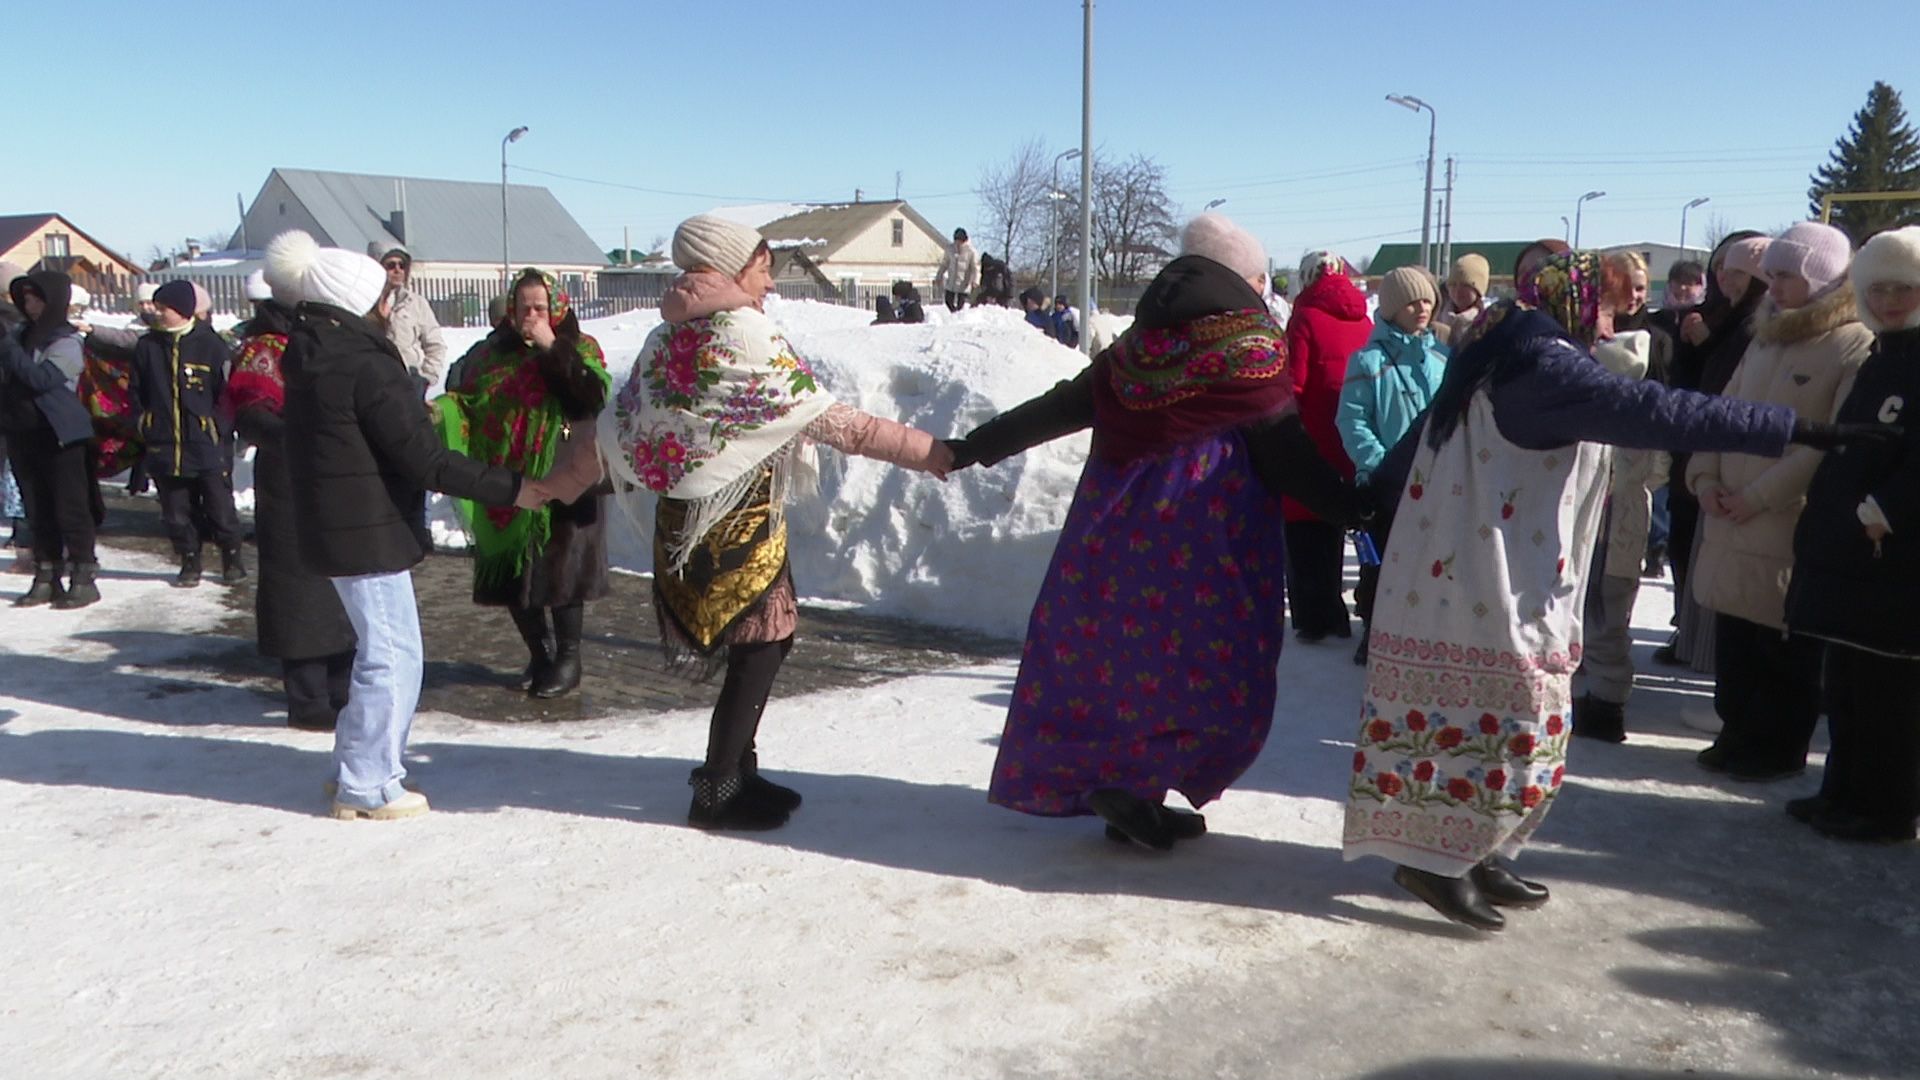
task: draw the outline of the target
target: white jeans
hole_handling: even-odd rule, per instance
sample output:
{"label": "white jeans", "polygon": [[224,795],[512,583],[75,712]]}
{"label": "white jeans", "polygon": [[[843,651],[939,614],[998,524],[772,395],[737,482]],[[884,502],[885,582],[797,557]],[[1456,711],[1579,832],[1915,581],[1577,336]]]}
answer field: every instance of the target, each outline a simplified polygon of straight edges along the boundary
{"label": "white jeans", "polygon": [[423,671],[423,648],[411,571],[330,579],[358,636],[347,706],[338,715],[333,756],[338,801],[351,807],[378,808],[400,795],[406,771],[402,759],[420,693]]}

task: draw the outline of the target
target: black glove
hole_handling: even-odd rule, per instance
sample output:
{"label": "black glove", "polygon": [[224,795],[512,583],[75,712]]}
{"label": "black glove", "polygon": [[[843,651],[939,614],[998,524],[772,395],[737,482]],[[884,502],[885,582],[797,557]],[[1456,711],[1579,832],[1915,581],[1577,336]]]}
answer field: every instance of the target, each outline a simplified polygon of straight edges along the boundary
{"label": "black glove", "polygon": [[1855,444],[1881,445],[1895,443],[1904,437],[1904,429],[1898,426],[1878,423],[1830,423],[1796,416],[1790,443],[1808,446],[1820,450],[1831,450]]}
{"label": "black glove", "polygon": [[965,438],[955,439],[941,440],[953,455],[954,461],[951,471],[957,471],[978,464],[979,457],[972,449]]}

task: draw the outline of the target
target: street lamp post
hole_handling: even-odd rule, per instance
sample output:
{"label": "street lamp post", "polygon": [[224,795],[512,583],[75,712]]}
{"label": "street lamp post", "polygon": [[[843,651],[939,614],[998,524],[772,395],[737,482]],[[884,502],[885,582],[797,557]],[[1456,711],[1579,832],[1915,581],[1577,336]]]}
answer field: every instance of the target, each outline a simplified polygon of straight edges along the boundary
{"label": "street lamp post", "polygon": [[1579,249],[1581,241],[1581,218],[1585,202],[1604,197],[1606,193],[1602,191],[1589,191],[1581,196],[1577,201],[1572,244],[1574,248]]}
{"label": "street lamp post", "polygon": [[1686,243],[1688,212],[1692,209],[1710,202],[1710,197],[1703,196],[1694,199],[1683,206],[1682,213],[1679,246],[1684,256],[1686,249]]}
{"label": "street lamp post", "polygon": [[1053,160],[1049,192],[1050,214],[1050,244],[1049,261],[1051,269],[1051,287],[1050,298],[1059,295],[1058,282],[1058,227],[1057,223],[1058,201],[1065,196],[1059,189],[1057,174],[1059,164],[1064,160],[1069,160],[1081,156],[1081,150],[1076,148],[1060,152]]}
{"label": "street lamp post", "polygon": [[1559,218],[1563,224],[1563,239],[1571,245],[1572,237],[1572,223],[1570,218],[1565,215],[1560,215]]}
{"label": "street lamp post", "polygon": [[1091,231],[1092,223],[1091,199],[1093,182],[1091,161],[1093,134],[1093,26],[1094,0],[1083,0],[1083,91],[1080,201],[1081,223],[1080,278],[1081,350],[1090,355],[1093,339],[1091,331],[1093,316]]}
{"label": "street lamp post", "polygon": [[503,277],[503,287],[511,284],[510,251],[508,236],[508,194],[507,149],[508,144],[516,142],[528,132],[528,126],[518,126],[504,136],[501,145],[501,189],[502,211]]}
{"label": "street lamp post", "polygon": [[1203,208],[1203,213],[1210,211],[1219,206],[1223,205],[1227,200],[1223,198],[1217,198],[1207,202]]}
{"label": "street lamp post", "polygon": [[1430,115],[1429,145],[1426,160],[1426,174],[1423,201],[1422,235],[1420,257],[1422,268],[1433,270],[1430,259],[1432,213],[1437,123],[1437,114],[1431,105],[1412,95],[1389,94],[1385,100],[1417,112],[1424,108]]}

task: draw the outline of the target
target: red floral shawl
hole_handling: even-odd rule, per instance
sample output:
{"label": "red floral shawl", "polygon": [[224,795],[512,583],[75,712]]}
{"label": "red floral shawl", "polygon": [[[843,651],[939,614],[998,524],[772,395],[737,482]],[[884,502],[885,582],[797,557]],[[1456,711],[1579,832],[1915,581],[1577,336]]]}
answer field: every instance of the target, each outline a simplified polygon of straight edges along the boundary
{"label": "red floral shawl", "polygon": [[1284,332],[1248,284],[1222,265],[1197,256],[1185,256],[1170,263],[1143,296],[1135,326],[1094,361],[1093,381],[1095,410],[1094,451],[1109,461],[1122,463],[1163,453],[1182,444],[1294,408]]}

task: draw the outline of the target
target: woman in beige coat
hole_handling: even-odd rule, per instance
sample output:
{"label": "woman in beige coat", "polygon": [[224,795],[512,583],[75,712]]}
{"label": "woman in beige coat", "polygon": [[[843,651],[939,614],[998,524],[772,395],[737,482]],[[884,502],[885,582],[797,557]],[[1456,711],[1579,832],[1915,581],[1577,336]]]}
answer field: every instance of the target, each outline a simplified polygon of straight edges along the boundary
{"label": "woman in beige coat", "polygon": [[[1696,601],[1716,613],[1716,711],[1724,724],[1717,741],[1697,756],[1702,767],[1745,780],[1769,780],[1801,773],[1819,713],[1820,643],[1786,633],[1783,602],[1792,570],[1793,533],[1822,452],[1797,446],[1778,459],[1719,453],[1696,454],[1690,461],[1685,479],[1703,507],[1703,540],[1690,582]],[[1771,243],[1761,265],[1769,280],[1771,302],[1756,316],[1753,338],[1725,392],[1728,397],[1791,406],[1799,416],[1831,420],[1872,344],[1873,335],[1858,319],[1854,296],[1845,276],[1851,252],[1845,235],[1826,225],[1802,222]]]}

